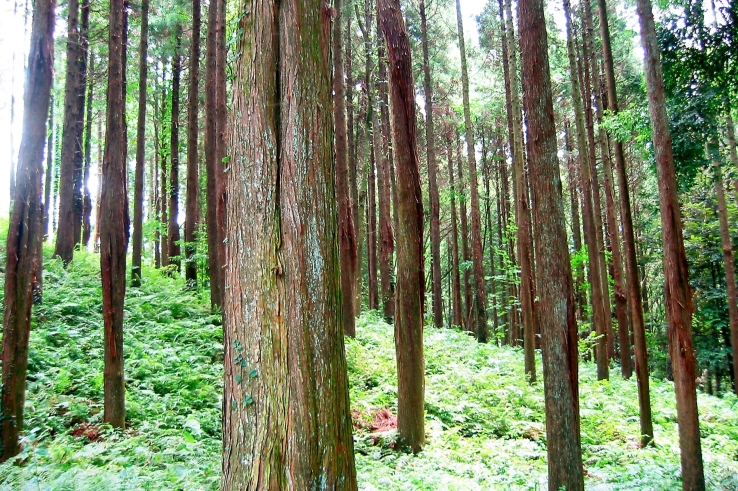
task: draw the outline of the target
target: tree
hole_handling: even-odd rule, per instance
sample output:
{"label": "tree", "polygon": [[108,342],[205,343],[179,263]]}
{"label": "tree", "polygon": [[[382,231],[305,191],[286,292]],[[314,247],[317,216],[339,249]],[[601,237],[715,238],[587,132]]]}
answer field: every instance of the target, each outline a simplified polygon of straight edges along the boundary
{"label": "tree", "polygon": [[194,256],[197,250],[196,239],[196,229],[199,218],[198,204],[199,184],[198,153],[198,140],[199,80],[200,48],[201,12],[201,0],[192,0],[192,27],[190,55],[188,107],[187,176],[186,199],[186,212],[184,234],[186,265],[185,266],[185,275],[188,283],[195,285],[197,281],[197,264]]}
{"label": "tree", "polygon": [[395,338],[398,372],[398,439],[401,445],[405,445],[418,453],[424,442],[424,378],[423,333],[424,266],[423,253],[423,212],[416,137],[416,120],[414,90],[409,40],[402,15],[399,0],[378,0],[379,24],[388,48],[393,137],[398,178],[398,209],[399,221],[398,234]]}
{"label": "tree", "polygon": [[124,0],[110,0],[109,42],[105,153],[103,158],[100,203],[100,246],[105,350],[104,391],[104,421],[119,429],[125,427],[125,386],[123,372],[123,323],[126,282],[126,256],[130,226],[126,178],[127,168],[126,164],[127,146],[125,112],[125,97],[124,68],[126,57],[127,12]]}
{"label": "tree", "polygon": [[528,131],[528,150],[531,169],[530,177],[533,193],[536,255],[540,322],[542,334],[542,343],[549,479],[548,486],[550,491],[566,490],[575,491],[584,489],[580,436],[580,426],[578,396],[578,342],[572,282],[557,150],[544,8],[542,0],[520,0],[518,4],[519,32],[526,34],[520,36],[522,71],[523,101]]}
{"label": "tree", "polygon": [[[143,0],[141,6],[141,28],[139,54],[139,84],[136,159],[134,189],[133,249],[132,254],[131,284],[134,288],[140,286],[141,280],[142,245],[143,239],[143,212],[145,139],[147,83],[148,22],[149,0]],[[156,185],[152,182],[152,186]]]}
{"label": "tree", "polygon": [[53,40],[55,0],[35,0],[24,100],[23,134],[17,164],[14,203],[7,239],[6,252],[4,298],[4,324],[2,346],[2,403],[0,407],[0,438],[2,442],[1,463],[19,453],[18,435],[23,426],[23,415],[33,295],[33,283],[41,263],[39,243],[43,241],[42,223],[44,210],[41,200],[42,187],[41,183],[44,143],[46,139],[53,71]]}
{"label": "tree", "polygon": [[453,165],[453,131],[448,123],[445,131],[446,135],[449,181],[450,188],[451,230],[451,268],[452,286],[451,290],[452,304],[451,326],[457,326],[461,327],[463,324],[463,312],[461,300],[461,283],[460,274],[458,238],[458,229],[456,203],[456,192]]}
{"label": "tree", "polygon": [[354,289],[356,270],[356,241],[349,184],[349,158],[346,113],[346,99],[344,73],[343,48],[343,31],[341,22],[342,8],[341,0],[335,0],[334,5],[336,12],[336,18],[333,23],[333,82],[334,102],[336,173],[336,192],[338,204],[339,236],[339,248],[341,268],[342,322],[345,334],[351,337],[355,336]]}
{"label": "tree", "polygon": [[650,0],[637,0],[641,38],[645,59],[645,70],[652,135],[657,166],[663,252],[665,302],[670,353],[674,375],[681,454],[682,480],[684,490],[705,490],[695,384],[696,361],[692,344],[691,323],[692,310],[687,263],[682,234],[681,212],[678,198],[671,137],[666,109],[663,75]]}
{"label": "tree", "polygon": [[175,273],[179,274],[181,266],[180,256],[181,252],[180,244],[179,215],[179,120],[180,98],[181,66],[181,26],[177,25],[174,29],[175,45],[172,60],[172,99],[170,136],[171,140],[170,149],[171,162],[169,176],[170,180],[168,199],[169,203],[168,226],[168,253],[170,264],[174,266]]}
{"label": "tree", "polygon": [[227,235],[224,301],[225,371],[223,489],[334,489],[357,490],[341,311],[339,256],[332,136],[331,98],[330,11],[321,3],[290,0],[280,2],[254,0],[246,5],[249,13],[239,20],[243,34],[238,44],[229,139],[230,167],[227,185],[227,216],[239,217],[227,222]]}

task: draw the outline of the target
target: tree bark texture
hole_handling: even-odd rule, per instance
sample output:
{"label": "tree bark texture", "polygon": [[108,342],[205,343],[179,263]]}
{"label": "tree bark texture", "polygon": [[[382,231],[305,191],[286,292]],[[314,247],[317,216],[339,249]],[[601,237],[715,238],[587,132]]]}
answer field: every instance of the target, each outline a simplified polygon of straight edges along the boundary
{"label": "tree bark texture", "polygon": [[663,250],[665,302],[670,353],[674,375],[681,454],[682,486],[685,491],[701,491],[705,488],[695,384],[696,361],[692,341],[692,301],[689,284],[688,269],[682,234],[681,212],[678,197],[671,138],[666,110],[663,75],[652,9],[650,0],[636,0],[640,24],[640,31],[645,60],[644,64],[649,102],[649,108],[658,178]]}
{"label": "tree bark texture", "polygon": [[41,181],[44,144],[47,134],[47,122],[53,73],[53,33],[55,21],[55,0],[35,0],[24,96],[23,132],[17,163],[14,203],[9,226],[6,247],[4,298],[4,320],[2,346],[2,398],[0,408],[0,439],[2,443],[0,462],[4,462],[20,452],[18,436],[23,426],[23,418],[33,295],[33,285],[37,270],[41,268],[40,243],[44,240],[41,228],[44,212]]}
{"label": "tree bark texture", "polygon": [[245,32],[239,44],[229,138],[230,174],[227,184],[227,215],[239,218],[228,221],[224,297],[225,370],[223,490],[357,490],[342,326],[338,237],[332,136],[330,31],[331,13],[327,5],[317,2],[251,0],[238,26]]}
{"label": "tree bark texture", "polygon": [[180,100],[181,70],[181,26],[177,25],[175,29],[175,46],[172,61],[172,99],[170,136],[171,140],[170,147],[170,164],[168,201],[169,205],[168,222],[168,254],[170,263],[173,267],[174,272],[178,277],[181,266],[181,248],[179,243],[181,238],[178,219],[179,215],[179,122]]}
{"label": "tree bark texture", "polygon": [[105,353],[104,384],[104,421],[117,428],[123,428],[125,424],[125,393],[123,367],[123,323],[126,282],[126,254],[128,245],[130,221],[129,217],[126,172],[127,140],[126,136],[124,66],[126,58],[125,33],[127,29],[127,14],[124,0],[110,0],[110,10],[109,47],[105,151],[103,159],[100,205],[100,244]]}
{"label": "tree bark texture", "polygon": [[132,254],[131,286],[136,287],[141,285],[141,275],[143,232],[143,216],[145,149],[145,138],[147,91],[147,76],[148,64],[147,60],[148,44],[148,22],[149,0],[142,0],[141,9],[141,28],[139,52],[139,83],[138,106],[136,161],[134,183],[133,249]]}
{"label": "tree bark texture", "polygon": [[538,285],[539,311],[541,321],[548,460],[548,486],[550,491],[557,491],[564,487],[568,491],[584,490],[581,450],[578,393],[578,357],[577,330],[561,183],[560,178],[548,56],[548,47],[543,0],[519,0],[518,11],[521,54],[523,97],[528,133],[528,144],[533,194]]}
{"label": "tree bark texture", "polygon": [[[93,113],[92,109],[94,90],[94,82],[89,75],[87,81],[86,115],[85,119],[84,158],[82,201],[82,247],[86,249],[88,247],[91,236],[91,225],[92,203],[89,185],[89,177],[92,160],[92,123]],[[90,53],[89,60],[89,73],[92,74],[94,70],[94,57]]]}
{"label": "tree bark texture", "polygon": [[448,166],[450,193],[451,227],[451,245],[452,263],[451,267],[452,285],[451,291],[452,303],[452,307],[451,326],[463,327],[463,311],[461,297],[461,287],[458,232],[458,226],[456,204],[456,191],[453,164],[454,160],[453,155],[453,131],[448,127],[446,131]]}
{"label": "tree bark texture", "polygon": [[398,439],[400,444],[408,446],[414,452],[420,451],[424,442],[424,369],[423,346],[424,261],[423,254],[423,210],[416,135],[415,95],[413,80],[410,44],[400,6],[399,0],[378,0],[379,22],[388,49],[393,138],[397,168],[398,194],[398,268],[396,300],[395,339],[398,370]]}

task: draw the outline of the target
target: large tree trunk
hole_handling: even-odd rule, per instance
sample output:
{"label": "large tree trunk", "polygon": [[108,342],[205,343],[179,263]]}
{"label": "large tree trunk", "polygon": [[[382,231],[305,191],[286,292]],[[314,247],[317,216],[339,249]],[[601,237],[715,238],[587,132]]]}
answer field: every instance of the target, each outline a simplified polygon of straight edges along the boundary
{"label": "large tree trunk", "polygon": [[124,300],[126,285],[126,257],[129,235],[129,218],[126,173],[127,140],[126,135],[124,67],[126,58],[125,34],[127,29],[127,14],[124,0],[110,0],[109,48],[105,151],[102,168],[101,197],[100,211],[101,225],[100,239],[105,355],[104,384],[104,421],[117,428],[123,428],[125,424],[125,392],[123,370],[123,330]]}
{"label": "large tree trunk", "polygon": [[581,450],[578,393],[578,375],[577,330],[563,201],[561,190],[551,87],[546,27],[542,0],[519,0],[518,11],[521,52],[523,97],[528,133],[528,144],[533,194],[537,268],[540,324],[541,324],[547,437],[548,471],[548,489],[554,491],[564,488],[568,491],[584,490]]}
{"label": "large tree trunk", "polygon": [[449,125],[446,129],[446,134],[448,166],[450,193],[451,225],[451,246],[452,262],[451,267],[452,287],[451,291],[452,305],[451,326],[463,327],[463,311],[461,299],[461,289],[458,230],[456,203],[456,191],[453,164],[453,132]]}
{"label": "large tree trunk", "polygon": [[64,119],[61,152],[59,222],[64,225],[58,228],[54,255],[60,257],[65,265],[72,261],[74,249],[79,242],[80,237],[75,235],[75,208],[76,184],[75,180],[77,153],[82,151],[80,145],[82,113],[85,106],[79,107],[79,87],[81,83],[80,62],[82,56],[82,47],[79,27],[79,0],[68,0],[67,46],[67,60],[65,86]]}
{"label": "large tree trunk", "polygon": [[433,92],[429,56],[426,7],[424,0],[420,0],[419,7],[421,22],[421,32],[423,56],[423,66],[424,82],[423,86],[425,106],[426,124],[425,130],[426,134],[427,160],[429,188],[431,247],[432,297],[432,304],[434,325],[439,328],[443,327],[443,305],[441,287],[440,223],[440,209],[437,176],[438,171],[435,150],[435,137],[433,117]]}
{"label": "large tree trunk", "polygon": [[637,8],[639,16],[641,40],[644,50],[646,79],[654,147],[657,166],[663,249],[665,302],[670,352],[674,375],[681,454],[682,482],[684,490],[699,491],[705,489],[695,384],[696,361],[692,341],[692,299],[690,293],[688,268],[683,241],[681,215],[668,119],[665,102],[663,77],[652,9],[650,0],[637,0]]}
{"label": "large tree trunk", "polygon": [[198,144],[199,77],[200,57],[201,0],[192,0],[192,9],[193,15],[189,67],[188,114],[187,172],[186,199],[186,212],[184,232],[185,254],[185,275],[188,285],[197,286],[197,263],[194,256],[197,249],[196,227],[199,220],[198,201],[199,189]]}
{"label": "large tree trunk", "polygon": [[594,328],[599,336],[597,354],[597,372],[598,380],[609,379],[609,361],[607,357],[605,329],[606,323],[605,318],[608,314],[606,310],[601,278],[601,272],[596,234],[593,207],[598,206],[593,200],[592,193],[591,168],[589,164],[590,155],[586,139],[587,135],[585,130],[583,100],[579,79],[572,29],[570,0],[564,0],[563,4],[567,28],[567,46],[571,87],[571,95],[575,111],[576,137],[582,193],[582,210],[584,230],[584,237],[588,250],[588,274],[592,293],[591,298]]}
{"label": "large tree trunk", "polygon": [[332,134],[331,100],[330,12],[321,2],[253,0],[247,4],[249,13],[239,21],[244,33],[239,45],[229,139],[230,175],[227,184],[227,215],[239,218],[228,221],[225,278],[229,288],[224,291],[225,376],[223,477],[222,490],[357,490],[342,326],[339,259]]}
{"label": "large tree trunk", "polygon": [[218,276],[219,284],[218,288],[222,293],[225,289],[225,276],[224,269],[229,266],[225,261],[225,247],[227,240],[225,233],[227,215],[226,211],[227,201],[227,195],[226,190],[229,173],[230,162],[226,146],[227,114],[226,61],[226,0],[217,0],[216,31],[216,83],[215,114],[217,122],[216,145],[216,164],[218,165],[217,210],[218,244],[218,257],[220,261],[220,271]]}
{"label": "large tree trunk", "polygon": [[145,149],[146,103],[147,91],[147,74],[148,64],[147,60],[148,38],[148,20],[149,0],[142,0],[141,9],[141,29],[139,51],[139,83],[138,106],[136,160],[134,184],[133,248],[132,255],[131,286],[138,287],[141,283],[142,246],[143,240],[143,216]]}
{"label": "large tree trunk", "polygon": [[2,403],[0,407],[0,439],[2,443],[0,463],[19,453],[18,435],[23,426],[23,418],[34,281],[37,269],[41,267],[40,244],[43,240],[41,228],[44,210],[41,200],[42,191],[41,182],[44,144],[47,134],[47,122],[53,73],[53,32],[55,21],[54,10],[55,0],[35,0],[24,100],[23,134],[18,158],[14,202],[7,238],[6,251],[4,297],[4,324],[2,344]]}
{"label": "large tree trunk", "polygon": [[484,343],[488,342],[488,331],[486,307],[486,290],[483,263],[483,252],[481,234],[481,218],[479,206],[477,171],[474,128],[471,119],[469,93],[469,83],[463,26],[461,11],[460,0],[456,1],[458,36],[461,60],[463,107],[465,127],[465,135],[467,150],[467,162],[469,169],[469,178],[471,214],[471,249],[474,274],[474,317],[476,322],[475,329],[478,342]]}
{"label": "large tree trunk", "polygon": [[[626,174],[624,153],[622,143],[614,141],[615,168],[619,191],[620,218],[622,227],[627,291],[630,310],[630,318],[634,344],[635,366],[638,387],[641,439],[641,445],[645,446],[653,439],[653,428],[651,412],[647,352],[642,298],[636,257],[634,231],[631,211],[629,185]],[[598,0],[608,100],[610,109],[614,114],[619,111],[614,68],[605,0]]]}
{"label": "large tree trunk", "polygon": [[349,156],[346,114],[346,103],[343,52],[343,28],[341,20],[342,12],[341,0],[335,0],[334,5],[336,12],[336,17],[333,24],[333,80],[335,131],[336,185],[336,196],[338,207],[339,233],[339,246],[341,270],[342,314],[342,323],[345,334],[351,337],[355,337],[354,295],[356,258],[356,239],[352,214],[352,206],[350,193]]}
{"label": "large tree trunk", "polygon": [[425,440],[424,427],[424,373],[423,340],[424,263],[423,254],[423,211],[416,137],[415,98],[409,40],[402,15],[399,0],[378,0],[379,22],[388,50],[390,82],[390,100],[392,105],[393,129],[393,139],[398,176],[398,267],[396,305],[395,336],[398,370],[398,439],[400,444],[408,446],[414,452],[419,452]]}
{"label": "large tree trunk", "polygon": [[168,226],[168,256],[176,276],[180,274],[181,262],[180,258],[181,250],[180,246],[179,211],[179,122],[181,67],[181,26],[177,25],[175,29],[175,46],[172,61],[172,99],[170,136],[171,140],[170,147],[170,155],[169,192],[168,199],[169,203]]}

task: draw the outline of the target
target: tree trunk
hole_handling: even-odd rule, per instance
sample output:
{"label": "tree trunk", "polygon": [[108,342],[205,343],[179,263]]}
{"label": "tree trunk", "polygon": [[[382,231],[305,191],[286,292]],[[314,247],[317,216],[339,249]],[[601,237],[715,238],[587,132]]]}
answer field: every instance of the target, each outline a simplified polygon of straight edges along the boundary
{"label": "tree trunk", "polygon": [[[91,236],[91,223],[92,203],[91,196],[88,184],[91,164],[92,140],[91,142],[93,110],[92,110],[94,81],[88,76],[88,89],[86,104],[85,135],[84,163],[83,180],[82,225],[82,247],[86,249],[88,247]],[[89,62],[89,73],[93,73],[94,69],[94,57],[90,53]]]}
{"label": "tree trunk", "polygon": [[79,27],[79,0],[68,0],[67,46],[67,60],[65,86],[64,119],[62,138],[62,148],[61,152],[59,222],[65,225],[58,228],[54,255],[60,257],[65,265],[72,261],[74,249],[79,242],[79,236],[75,237],[75,171],[76,153],[81,150],[79,143],[82,116],[78,98],[78,92],[81,81],[80,65],[79,61],[82,56],[82,48]]}
{"label": "tree trunk", "polygon": [[393,123],[393,138],[398,176],[398,267],[396,305],[395,336],[398,370],[398,442],[418,453],[424,442],[424,373],[423,340],[424,263],[423,254],[423,211],[416,137],[415,97],[409,41],[401,11],[399,0],[378,0],[379,24],[386,41],[389,57],[390,89]]}
{"label": "tree trunk", "polygon": [[341,270],[342,322],[345,335],[355,337],[354,293],[356,258],[356,239],[352,214],[352,206],[350,193],[349,158],[346,113],[346,105],[343,52],[343,28],[341,20],[342,8],[341,0],[335,0],[334,5],[336,15],[333,25],[333,82],[334,104],[333,108],[335,123],[336,195],[338,212],[339,240],[339,247]]}
{"label": "tree trunk", "polygon": [[469,95],[469,83],[463,27],[461,12],[460,0],[456,0],[458,36],[461,60],[463,106],[465,126],[465,135],[467,150],[467,161],[469,169],[469,182],[471,203],[471,249],[475,281],[474,288],[474,317],[476,321],[475,330],[478,342],[484,343],[488,342],[488,331],[486,307],[486,290],[483,263],[483,252],[481,234],[481,218],[479,206],[478,186],[474,130],[471,119]]}
{"label": "tree trunk", "polygon": [[424,82],[423,86],[425,106],[427,159],[429,190],[431,242],[432,304],[434,325],[438,328],[443,327],[443,305],[441,289],[440,223],[440,210],[438,184],[436,176],[438,172],[435,151],[435,135],[433,123],[433,93],[430,69],[426,10],[424,0],[420,0],[419,7],[421,22],[421,38],[423,54],[423,66]]}
{"label": "tree trunk", "polygon": [[215,3],[217,7],[216,24],[216,75],[215,112],[217,133],[216,134],[216,157],[215,161],[218,167],[217,194],[217,218],[216,222],[218,229],[218,256],[220,263],[220,270],[218,277],[220,293],[225,290],[225,275],[224,270],[229,266],[225,259],[225,246],[228,239],[225,233],[227,215],[226,211],[227,201],[227,194],[226,190],[229,172],[228,171],[230,164],[226,142],[227,121],[226,56],[226,0],[217,0]]}
{"label": "tree trunk", "polygon": [[476,333],[474,320],[473,299],[472,288],[470,278],[470,270],[468,265],[471,260],[471,254],[469,242],[468,218],[466,205],[467,199],[465,189],[465,182],[461,157],[461,142],[459,133],[455,131],[456,147],[456,161],[459,181],[458,188],[459,207],[461,240],[462,247],[461,251],[464,263],[463,268],[464,304],[463,316],[462,320],[464,329],[470,332]]}
{"label": "tree trunk", "polygon": [[577,331],[563,200],[561,189],[551,87],[546,28],[543,0],[519,0],[518,11],[521,52],[523,97],[528,133],[528,144],[533,194],[537,268],[540,324],[541,324],[546,416],[548,465],[548,490],[555,491],[564,488],[568,491],[584,490],[581,450],[578,393],[578,374]]}
{"label": "tree trunk", "polygon": [[[582,247],[581,226],[579,198],[579,190],[580,186],[578,176],[575,159],[572,155],[573,150],[571,140],[571,134],[569,122],[565,120],[564,124],[565,140],[565,146],[567,158],[568,180],[570,199],[572,238],[575,251],[580,251]],[[583,282],[583,274],[584,270],[583,265],[580,265],[575,272],[574,285],[574,293],[577,304],[577,317],[581,320],[581,314],[585,300],[580,291],[581,286]]]}
{"label": "tree trunk", "polygon": [[192,0],[192,10],[193,14],[189,69],[187,166],[186,212],[184,232],[185,254],[185,275],[188,285],[197,286],[197,262],[194,256],[197,251],[196,227],[199,220],[198,202],[199,188],[198,148],[199,76],[200,54],[201,6],[201,0]]}
{"label": "tree trunk", "polygon": [[[630,318],[634,341],[635,367],[638,385],[641,439],[641,444],[644,448],[653,438],[653,427],[651,413],[647,352],[642,298],[636,257],[634,233],[630,201],[629,183],[626,174],[624,153],[622,143],[615,140],[614,150],[615,168],[619,191],[620,216],[623,234],[626,280]],[[605,0],[598,0],[601,31],[609,108],[614,113],[619,112],[613,60]]]}
{"label": "tree trunk", "polygon": [[580,182],[582,190],[582,210],[584,230],[584,237],[588,250],[588,275],[592,293],[591,298],[594,328],[599,336],[597,354],[597,375],[599,381],[609,379],[609,363],[607,356],[605,330],[605,319],[607,315],[602,288],[601,273],[595,227],[593,207],[595,206],[592,195],[591,168],[589,164],[590,154],[587,143],[584,119],[583,99],[579,81],[572,29],[570,0],[564,0],[563,4],[567,28],[567,46],[571,87],[571,95],[575,111],[576,138],[580,171]]}
{"label": "tree trunk", "polygon": [[654,147],[657,168],[662,232],[664,271],[665,302],[670,352],[674,375],[681,454],[682,484],[684,490],[699,491],[705,489],[695,384],[696,361],[693,348],[691,328],[692,302],[690,292],[687,261],[683,242],[681,216],[668,120],[665,102],[663,77],[652,9],[650,0],[637,0],[637,8],[639,16],[641,40],[644,50],[646,79]]}
{"label": "tree trunk", "polygon": [[451,326],[463,327],[463,312],[461,298],[461,289],[460,268],[458,240],[458,229],[456,203],[456,191],[453,164],[453,132],[447,122],[446,135],[450,193],[451,225],[451,242],[452,264],[451,268],[452,284],[451,294],[452,300],[452,309]]}
{"label": "tree trunk", "polygon": [[8,231],[6,251],[4,297],[4,324],[2,344],[2,400],[0,416],[0,439],[2,443],[1,463],[20,453],[18,436],[23,427],[23,418],[33,295],[33,285],[37,269],[41,267],[40,244],[43,240],[41,228],[44,210],[41,200],[42,193],[41,180],[44,143],[47,135],[46,121],[49,115],[50,96],[53,74],[53,32],[55,21],[54,10],[55,0],[35,0],[24,99],[23,133],[17,164],[14,204]]}
{"label": "tree trunk", "polygon": [[141,282],[142,247],[143,239],[143,207],[145,152],[145,137],[147,90],[147,76],[148,22],[149,0],[142,0],[141,9],[141,29],[139,51],[139,84],[136,159],[134,189],[133,245],[132,258],[131,281],[131,287],[139,287]]}
{"label": "tree trunk", "polygon": [[[41,232],[44,242],[49,234],[49,217],[54,211],[51,201],[51,190],[53,182],[54,168],[54,159],[55,155],[54,140],[55,131],[54,124],[54,98],[52,94],[50,97],[48,123],[48,131],[46,147],[47,152],[46,159],[46,167],[44,177],[43,219]],[[58,127],[56,130],[58,134]]]}
{"label": "tree trunk", "polygon": [[179,212],[179,121],[180,99],[181,61],[181,26],[177,25],[175,29],[175,46],[172,61],[172,99],[170,136],[171,140],[170,149],[170,157],[169,190],[168,199],[169,203],[168,226],[168,254],[170,263],[173,267],[175,276],[179,276],[181,265],[180,255],[181,251],[180,245]]}
{"label": "tree trunk", "polygon": [[239,218],[227,223],[227,236],[235,238],[226,245],[224,305],[225,383],[224,415],[223,490],[300,490],[321,489],[353,491],[357,489],[342,325],[338,236],[332,137],[332,111],[322,110],[331,106],[330,10],[320,2],[252,0],[240,22],[244,35],[239,42],[229,140],[230,168],[227,184],[227,215]]}
{"label": "tree trunk", "polygon": [[124,300],[126,285],[126,256],[130,226],[126,178],[127,170],[126,162],[127,148],[125,109],[124,67],[126,58],[125,33],[127,29],[127,14],[124,0],[111,0],[110,7],[109,47],[105,151],[102,168],[100,215],[101,219],[100,239],[105,353],[104,386],[104,421],[116,428],[123,428],[125,424],[125,393],[123,367],[123,330]]}
{"label": "tree trunk", "polygon": [[345,85],[347,104],[347,126],[349,185],[351,209],[351,220],[353,224],[354,234],[353,256],[354,262],[352,291],[353,295],[351,299],[354,317],[359,316],[361,309],[361,222],[362,218],[359,212],[358,171],[358,133],[355,129],[354,82],[352,65],[353,45],[351,37],[353,16],[350,12],[346,15],[347,19],[346,56],[346,81]]}
{"label": "tree trunk", "polygon": [[208,6],[208,27],[206,41],[205,98],[205,140],[204,144],[206,168],[206,221],[208,248],[208,268],[210,283],[211,306],[214,311],[222,306],[222,297],[220,276],[223,272],[219,244],[223,240],[219,237],[218,216],[218,195],[220,172],[220,164],[217,160],[217,134],[219,130],[217,126],[216,103],[217,65],[217,5],[220,0],[214,0]]}

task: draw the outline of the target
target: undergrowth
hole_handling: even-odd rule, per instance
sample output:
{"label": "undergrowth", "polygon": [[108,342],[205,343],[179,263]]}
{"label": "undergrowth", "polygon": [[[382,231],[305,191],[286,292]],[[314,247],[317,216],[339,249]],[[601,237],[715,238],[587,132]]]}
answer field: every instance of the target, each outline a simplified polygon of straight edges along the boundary
{"label": "undergrowth", "polygon": [[[80,252],[66,270],[56,261],[47,262],[44,280],[44,303],[35,309],[31,342],[23,451],[19,458],[0,466],[0,490],[219,490],[220,474],[223,333],[217,316],[209,314],[207,293],[187,290],[182,281],[145,268],[142,288],[127,290],[124,339],[126,383],[127,430],[121,433],[102,425],[102,316],[98,257]],[[393,450],[396,403],[396,375],[392,328],[371,312],[358,319],[356,340],[346,340],[359,486],[362,491],[407,490],[469,490],[546,489],[546,447],[543,384],[529,385],[524,381],[521,349],[478,344],[470,336],[454,330],[426,328],[425,334],[427,443],[422,453],[414,456]],[[636,381],[624,381],[614,375],[611,382],[597,382],[594,365],[583,364],[580,375],[582,434],[587,490],[680,490],[678,445],[673,387],[668,381],[651,383],[656,446],[639,449]],[[699,394],[703,452],[709,490],[738,490],[738,399],[731,394],[720,398]]]}

